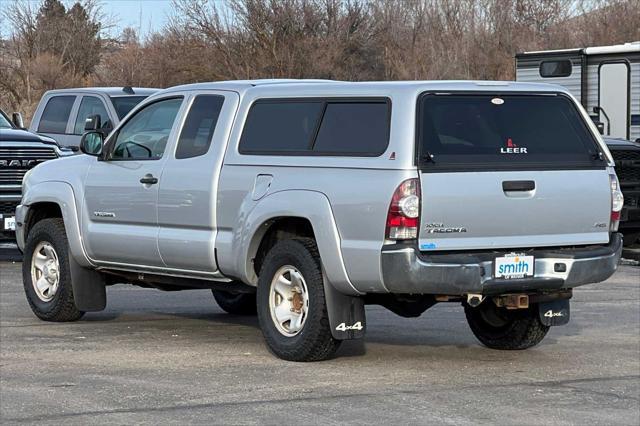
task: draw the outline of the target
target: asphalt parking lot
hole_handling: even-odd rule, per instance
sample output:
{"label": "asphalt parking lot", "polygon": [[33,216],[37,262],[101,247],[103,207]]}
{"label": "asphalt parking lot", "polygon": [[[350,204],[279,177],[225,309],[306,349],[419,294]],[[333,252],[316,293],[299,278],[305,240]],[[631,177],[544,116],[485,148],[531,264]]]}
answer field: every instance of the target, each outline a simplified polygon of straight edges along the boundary
{"label": "asphalt parking lot", "polygon": [[364,342],[346,342],[335,359],[307,365],[279,361],[265,348],[256,320],[223,314],[208,291],[163,292],[120,285],[109,288],[107,310],[86,315],[80,322],[63,324],[41,322],[32,315],[23,294],[19,263],[0,262],[0,419],[3,424],[28,423],[62,424],[115,423],[187,424],[192,423],[259,424],[375,424],[386,423],[419,424],[640,424],[640,267],[625,265],[607,282],[577,289],[572,304],[572,320],[568,326],[553,328],[540,346],[523,352],[498,352],[481,347],[468,329],[460,306],[440,304],[417,319],[403,319],[379,307],[368,307],[368,333]]}

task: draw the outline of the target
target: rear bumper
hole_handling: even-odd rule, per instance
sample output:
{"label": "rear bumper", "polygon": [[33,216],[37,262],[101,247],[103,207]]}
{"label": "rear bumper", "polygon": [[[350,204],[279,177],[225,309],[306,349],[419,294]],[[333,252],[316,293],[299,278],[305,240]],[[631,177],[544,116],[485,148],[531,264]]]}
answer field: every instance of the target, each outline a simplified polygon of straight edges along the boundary
{"label": "rear bumper", "polygon": [[[544,291],[571,288],[608,279],[616,271],[622,248],[622,236],[615,232],[607,245],[564,249],[544,249],[516,250],[535,256],[535,277],[526,279],[510,280],[493,278],[493,259],[507,252],[486,251],[482,252],[423,255],[413,247],[383,250],[381,256],[382,273],[385,286],[389,292],[396,293],[458,295],[469,294],[502,294],[512,292]],[[556,264],[565,264],[566,272],[555,272]]]}

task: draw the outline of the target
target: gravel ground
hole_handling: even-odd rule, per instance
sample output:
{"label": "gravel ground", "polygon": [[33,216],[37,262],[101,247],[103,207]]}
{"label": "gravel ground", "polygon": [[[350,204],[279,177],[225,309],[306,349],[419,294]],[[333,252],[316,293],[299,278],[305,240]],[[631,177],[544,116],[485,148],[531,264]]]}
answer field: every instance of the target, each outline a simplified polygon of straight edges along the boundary
{"label": "gravel ground", "polygon": [[460,305],[440,304],[416,319],[403,319],[379,307],[367,307],[368,332],[364,341],[345,342],[336,359],[312,364],[297,364],[278,360],[266,350],[255,318],[241,318],[222,313],[208,291],[163,292],[120,285],[109,288],[107,310],[89,314],[77,323],[58,324],[41,322],[32,315],[23,294],[19,263],[0,262],[0,421],[4,424],[26,423],[63,424],[301,424],[446,424],[640,424],[640,266],[623,265],[609,281],[577,289],[572,302],[572,321],[566,326],[553,328],[540,346],[526,351],[504,352],[483,348],[469,331]]}

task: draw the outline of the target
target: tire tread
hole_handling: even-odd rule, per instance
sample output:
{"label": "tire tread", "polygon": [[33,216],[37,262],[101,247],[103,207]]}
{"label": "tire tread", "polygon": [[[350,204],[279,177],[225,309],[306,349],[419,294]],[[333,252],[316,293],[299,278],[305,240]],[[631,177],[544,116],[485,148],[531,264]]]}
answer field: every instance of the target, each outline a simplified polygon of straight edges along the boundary
{"label": "tire tread", "polygon": [[[47,218],[36,223],[28,234],[25,250],[25,256],[23,262],[23,283],[28,302],[32,310],[37,317],[45,321],[58,322],[70,322],[79,320],[85,313],[77,309],[74,299],[69,263],[68,241],[64,224],[63,218]],[[42,240],[36,238],[42,234],[48,234],[53,241],[48,241],[55,246],[58,257],[60,270],[60,282],[58,292],[50,302],[46,302],[50,308],[45,310],[35,301],[31,299],[37,295],[29,296],[33,290],[28,287],[32,286],[31,279],[31,256],[36,244]]]}
{"label": "tire tread", "polygon": [[538,317],[537,306],[531,306],[528,310],[512,320],[512,322],[503,331],[491,330],[489,325],[485,322],[475,308],[465,305],[465,313],[467,320],[472,332],[481,343],[489,348],[503,350],[524,350],[539,344],[545,337],[550,327],[543,324]]}
{"label": "tire tread", "polygon": [[[313,302],[321,307],[320,317],[314,323],[307,320],[304,331],[305,337],[299,340],[300,344],[294,347],[285,347],[276,340],[280,338],[286,339],[286,337],[277,335],[277,329],[274,334],[266,330],[262,323],[271,321],[270,317],[263,318],[269,314],[267,306],[258,306],[259,318],[263,316],[261,323],[264,335],[268,345],[274,353],[285,360],[307,362],[324,360],[332,356],[340,346],[342,342],[332,337],[323,285],[323,276],[320,258],[315,239],[299,237],[281,241],[271,249],[265,258],[260,273],[259,287],[258,291],[270,291],[260,286],[270,286],[271,277],[263,277],[270,265],[278,256],[296,253],[312,263],[311,272],[304,275],[307,286],[316,285],[321,287],[314,295],[317,299]],[[299,335],[295,337],[303,337]]]}

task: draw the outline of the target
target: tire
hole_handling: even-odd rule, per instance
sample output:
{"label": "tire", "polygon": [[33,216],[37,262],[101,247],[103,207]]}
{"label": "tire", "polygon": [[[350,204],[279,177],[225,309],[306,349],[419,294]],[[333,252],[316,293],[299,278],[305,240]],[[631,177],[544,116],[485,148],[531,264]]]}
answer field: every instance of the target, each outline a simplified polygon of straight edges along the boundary
{"label": "tire", "polygon": [[472,332],[482,344],[492,349],[509,350],[523,350],[534,346],[541,342],[547,333],[550,327],[542,324],[539,318],[537,305],[532,305],[526,310],[510,310],[496,307],[492,301],[488,300],[475,308],[465,304],[465,315]]}
{"label": "tire", "polygon": [[[257,292],[257,307],[259,323],[267,345],[274,354],[285,360],[303,362],[325,360],[335,353],[341,342],[332,336],[328,317],[320,259],[315,241],[308,238],[299,238],[277,242],[266,255],[259,276]],[[283,323],[278,318],[278,313],[286,313],[287,308],[291,311],[292,319],[288,322]],[[285,288],[287,279],[292,290],[289,298],[281,297],[284,292],[278,293],[277,289]],[[283,277],[282,281],[276,281],[276,277]]]}
{"label": "tire", "polygon": [[[68,243],[63,220],[59,218],[51,218],[42,220],[36,223],[28,234],[25,246],[22,270],[24,290],[31,309],[36,316],[44,321],[63,322],[76,321],[83,316],[85,312],[78,310],[75,304],[70,272]],[[39,276],[44,280],[40,286],[34,284],[34,279]],[[36,264],[40,264],[42,268],[46,268],[46,274],[43,269],[31,268]],[[33,255],[37,250],[38,256]]]}
{"label": "tire", "polygon": [[631,247],[635,245],[638,241],[640,238],[640,232],[634,232],[632,233],[623,233],[624,237],[623,238],[623,243],[624,247]]}
{"label": "tire", "polygon": [[230,314],[248,316],[256,315],[257,311],[256,306],[256,293],[240,293],[236,294],[225,291],[216,290],[212,290],[213,295],[218,305],[226,312]]}

